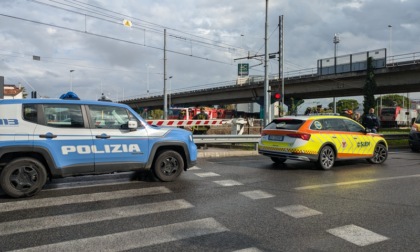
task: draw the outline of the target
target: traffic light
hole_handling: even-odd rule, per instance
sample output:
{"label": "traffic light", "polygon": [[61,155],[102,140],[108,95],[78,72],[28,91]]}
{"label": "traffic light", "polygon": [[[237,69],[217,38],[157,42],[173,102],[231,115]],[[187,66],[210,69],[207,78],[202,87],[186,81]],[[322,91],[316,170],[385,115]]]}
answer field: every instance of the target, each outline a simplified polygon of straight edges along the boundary
{"label": "traffic light", "polygon": [[275,92],[271,92],[271,103],[272,103],[276,102],[281,101],[281,93],[277,91],[273,91]]}

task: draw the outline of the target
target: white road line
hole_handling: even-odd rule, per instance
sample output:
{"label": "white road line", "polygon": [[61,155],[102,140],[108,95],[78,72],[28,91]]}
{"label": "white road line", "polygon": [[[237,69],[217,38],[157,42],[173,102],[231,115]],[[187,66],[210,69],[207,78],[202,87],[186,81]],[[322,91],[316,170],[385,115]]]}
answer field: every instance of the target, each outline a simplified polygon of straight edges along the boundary
{"label": "white road line", "polygon": [[0,235],[6,235],[40,230],[59,227],[84,224],[103,221],[143,215],[176,210],[185,209],[194,207],[193,205],[184,200],[171,200],[173,201],[168,201],[144,204],[121,207],[113,208],[109,208],[101,210],[53,216],[6,222],[0,223]]}
{"label": "white road line", "polygon": [[93,181],[85,182],[71,182],[52,184],[48,184],[44,187],[43,191],[60,190],[69,189],[82,188],[86,188],[97,187],[106,186],[119,185],[126,184],[139,183],[143,181],[130,181],[127,179],[117,179],[110,181],[111,180],[103,181],[99,181],[91,182]]}
{"label": "white road line", "polygon": [[149,187],[151,188],[132,189],[130,190],[114,191],[98,193],[86,194],[75,195],[59,197],[48,198],[29,200],[25,199],[25,200],[2,203],[0,203],[0,212],[14,211],[16,210],[31,209],[44,207],[57,206],[69,204],[82,203],[92,202],[104,200],[108,200],[126,198],[142,196],[150,195],[154,195],[168,193],[172,191],[165,187]]}
{"label": "white road line", "polygon": [[315,189],[329,187],[340,186],[358,184],[365,183],[369,183],[382,181],[395,180],[400,179],[415,178],[420,177],[420,174],[416,174],[414,175],[401,176],[393,177],[382,178],[372,179],[360,180],[344,182],[335,183],[327,184],[322,184],[314,185],[299,187],[293,188],[296,190],[302,190]]}
{"label": "white road line", "polygon": [[40,246],[17,250],[22,252],[31,251],[79,251],[121,251],[138,249],[143,247],[165,243],[173,241],[206,235],[228,231],[228,229],[212,218],[206,218],[204,219],[196,220],[172,224],[167,225],[136,230],[110,234],[103,236],[93,237]]}
{"label": "white road line", "polygon": [[288,205],[290,206],[280,207],[276,207],[275,209],[288,215],[295,218],[302,218],[311,216],[318,215],[322,214],[322,212],[317,211],[313,209],[306,207],[302,205]]}
{"label": "white road line", "polygon": [[200,177],[211,177],[220,176],[219,174],[211,172],[207,172],[203,173],[196,173],[194,174]]}
{"label": "white road line", "polygon": [[243,185],[243,184],[237,181],[233,180],[222,180],[218,181],[213,181],[213,182],[218,184],[222,186],[227,186],[225,187],[232,186]]}
{"label": "white road line", "polygon": [[253,247],[250,247],[252,248],[248,248],[239,250],[232,251],[235,252],[263,252],[257,248]]}
{"label": "white road line", "polygon": [[275,197],[274,195],[270,194],[260,190],[254,190],[256,191],[252,191],[240,192],[240,194],[245,196],[254,200],[259,199],[261,199]]}
{"label": "white road line", "polygon": [[198,166],[194,166],[188,169],[189,170],[199,170],[202,168],[196,167]]}
{"label": "white road line", "polygon": [[333,235],[343,239],[359,246],[364,246],[384,241],[390,239],[386,237],[373,232],[355,225],[347,225],[345,226],[344,226],[327,230],[327,232]]}

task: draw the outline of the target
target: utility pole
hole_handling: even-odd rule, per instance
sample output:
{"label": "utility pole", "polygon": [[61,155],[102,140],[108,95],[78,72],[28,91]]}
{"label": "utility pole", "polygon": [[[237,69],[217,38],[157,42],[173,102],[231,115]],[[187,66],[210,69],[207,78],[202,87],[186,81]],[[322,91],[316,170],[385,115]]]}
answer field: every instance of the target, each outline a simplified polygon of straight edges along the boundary
{"label": "utility pole", "polygon": [[271,120],[270,99],[271,96],[268,75],[268,0],[266,0],[265,21],[265,39],[264,37],[265,45],[265,49],[264,70],[264,126],[268,125],[268,124]]}
{"label": "utility pole", "polygon": [[285,96],[284,85],[284,38],[283,33],[284,35],[283,29],[284,25],[283,20],[283,15],[279,16],[279,81],[281,77],[281,96],[282,94],[280,108],[279,112],[280,112],[279,116],[282,117],[283,115],[283,111],[285,99],[284,96]]}
{"label": "utility pole", "polygon": [[167,120],[168,108],[167,96],[166,83],[166,48],[166,29],[164,29],[164,86],[163,91],[164,105],[163,103],[164,109],[164,120]]}

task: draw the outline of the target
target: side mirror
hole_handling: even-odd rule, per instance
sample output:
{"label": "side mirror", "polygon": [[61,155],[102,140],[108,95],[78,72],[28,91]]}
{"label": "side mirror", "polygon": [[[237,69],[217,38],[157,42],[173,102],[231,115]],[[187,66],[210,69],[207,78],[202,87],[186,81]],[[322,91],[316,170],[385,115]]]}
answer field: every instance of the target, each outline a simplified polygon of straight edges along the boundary
{"label": "side mirror", "polygon": [[372,130],[371,129],[365,128],[365,133],[372,133]]}
{"label": "side mirror", "polygon": [[128,121],[128,129],[131,131],[136,131],[138,127],[138,125],[137,121],[133,120],[129,120],[131,121]]}

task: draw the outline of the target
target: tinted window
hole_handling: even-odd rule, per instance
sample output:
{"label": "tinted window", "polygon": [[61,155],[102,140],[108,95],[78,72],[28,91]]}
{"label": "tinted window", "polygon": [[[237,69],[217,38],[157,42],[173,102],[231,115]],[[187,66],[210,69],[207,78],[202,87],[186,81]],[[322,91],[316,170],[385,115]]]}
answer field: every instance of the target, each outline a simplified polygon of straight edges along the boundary
{"label": "tinted window", "polygon": [[278,129],[295,130],[299,129],[301,125],[305,122],[304,120],[292,119],[275,119],[277,120],[273,120],[270,124],[267,125],[265,129]]}
{"label": "tinted window", "polygon": [[46,126],[57,127],[64,127],[79,128],[84,127],[84,122],[80,105],[66,104],[43,104],[44,114],[44,118]]}
{"label": "tinted window", "polygon": [[37,123],[37,106],[33,104],[24,104],[23,107],[23,116],[24,120],[29,121],[35,123]]}

